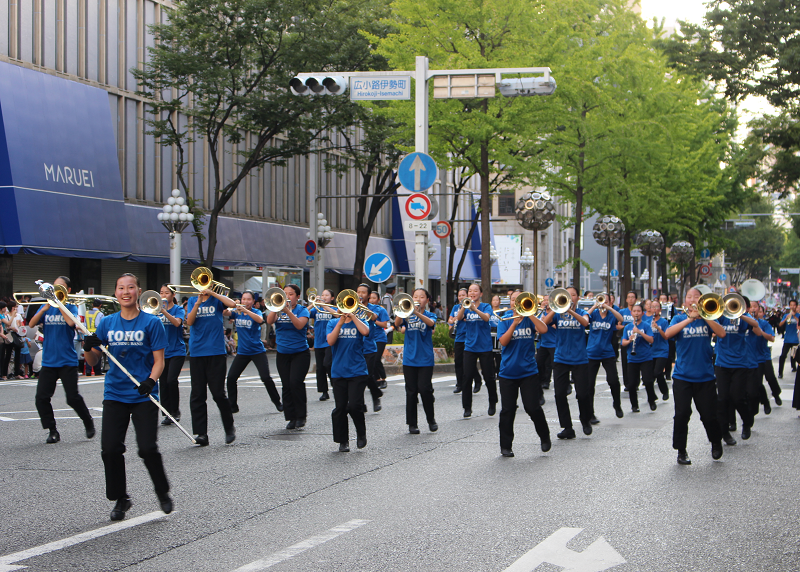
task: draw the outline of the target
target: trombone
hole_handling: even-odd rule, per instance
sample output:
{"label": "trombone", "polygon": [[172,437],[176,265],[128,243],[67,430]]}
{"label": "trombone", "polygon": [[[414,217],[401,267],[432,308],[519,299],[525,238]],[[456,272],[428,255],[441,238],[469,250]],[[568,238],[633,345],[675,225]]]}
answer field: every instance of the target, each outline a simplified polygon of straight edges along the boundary
{"label": "trombone", "polygon": [[690,309],[697,309],[700,318],[707,320],[716,320],[724,314],[725,310],[725,305],[722,296],[712,292],[701,295],[696,305],[694,303],[691,308],[682,307],[675,309],[686,312]]}
{"label": "trombone", "polygon": [[142,311],[149,314],[158,314],[162,305],[166,303],[166,299],[162,299],[160,293],[153,290],[147,290],[140,295],[138,302]]}
{"label": "trombone", "polygon": [[287,303],[285,292],[280,288],[275,287],[268,289],[264,296],[266,307],[270,312],[277,313],[283,311]]}
{"label": "trombone", "polygon": [[319,301],[316,288],[311,287],[306,292],[307,300],[310,306],[327,312],[334,316],[340,317],[344,315],[336,310],[336,305]]}
{"label": "trombone", "polygon": [[745,306],[745,301],[743,297],[737,293],[731,293],[726,295],[722,298],[723,312],[723,316],[731,320],[737,320],[748,310]]}
{"label": "trombone", "polygon": [[396,317],[403,319],[410,317],[419,306],[419,303],[414,301],[410,295],[406,293],[402,293],[395,297],[393,303],[393,311]]}
{"label": "trombone", "polygon": [[213,280],[213,272],[208,267],[198,267],[192,273],[190,279],[191,286],[169,284],[166,286],[176,294],[195,294],[199,291],[210,290],[220,295],[228,296],[231,290],[223,283]]}
{"label": "trombone", "polygon": [[[93,300],[100,300],[105,303],[118,305],[118,301],[115,297],[91,294],[70,294],[63,285],[58,284],[53,286],[56,298],[63,304],[72,304],[77,305],[86,304]],[[57,308],[57,304],[51,300],[44,300],[25,302],[18,299],[18,297],[29,296],[40,296],[40,292],[19,292],[12,295],[17,304],[22,306],[48,304]]]}
{"label": "trombone", "polygon": [[550,296],[549,309],[558,314],[566,313],[572,306],[572,298],[570,292],[564,288],[557,288],[550,292]]}
{"label": "trombone", "polygon": [[336,300],[336,307],[341,314],[351,314],[363,321],[373,321],[377,316],[367,307],[360,303],[357,293],[351,289],[345,289],[338,294]]}
{"label": "trombone", "polygon": [[[518,317],[527,317],[534,316],[538,311],[538,299],[532,292],[522,292],[517,297],[512,307],[504,311],[510,310],[514,310],[515,315],[504,317],[499,317],[500,321],[512,320]],[[499,311],[495,311],[496,316]]]}

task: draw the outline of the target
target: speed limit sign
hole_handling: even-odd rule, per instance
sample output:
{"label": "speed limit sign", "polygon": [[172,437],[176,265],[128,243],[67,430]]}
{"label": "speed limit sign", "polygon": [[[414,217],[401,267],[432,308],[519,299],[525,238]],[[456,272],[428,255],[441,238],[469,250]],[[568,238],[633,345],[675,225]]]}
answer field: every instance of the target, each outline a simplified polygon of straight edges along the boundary
{"label": "speed limit sign", "polygon": [[435,226],[433,230],[435,236],[440,239],[445,239],[449,237],[452,231],[452,228],[449,222],[445,221],[438,221]]}

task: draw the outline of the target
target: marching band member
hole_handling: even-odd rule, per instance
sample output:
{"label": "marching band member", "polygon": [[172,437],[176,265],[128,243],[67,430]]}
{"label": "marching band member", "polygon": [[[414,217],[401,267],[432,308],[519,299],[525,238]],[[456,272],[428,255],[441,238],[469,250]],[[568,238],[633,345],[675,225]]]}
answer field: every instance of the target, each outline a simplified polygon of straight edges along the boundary
{"label": "marching band member", "polygon": [[[165,284],[160,287],[160,297],[167,302],[160,304],[158,314],[164,327],[167,339],[167,346],[164,353],[165,361],[163,371],[159,379],[160,387],[160,400],[163,407],[179,422],[180,414],[179,376],[186,359],[186,349],[183,337],[183,323],[185,316],[185,311],[182,306],[175,304],[175,293]],[[164,414],[161,425],[167,426],[173,424],[172,420]]]}
{"label": "marching band member", "polygon": [[758,304],[757,313],[759,326],[762,331],[762,334],[757,345],[758,352],[759,372],[759,383],[763,385],[763,379],[766,379],[774,398],[776,405],[782,405],[782,401],[780,397],[781,389],[774,372],[772,361],[771,349],[767,343],[775,341],[773,326],[765,319],[765,309]]}
{"label": "marching band member", "polygon": [[541,451],[546,452],[551,449],[551,439],[546,419],[540,403],[542,387],[534,354],[535,350],[534,341],[535,332],[546,333],[548,327],[536,317],[521,317],[514,309],[514,303],[521,293],[514,291],[510,297],[511,309],[505,313],[504,318],[514,316],[513,320],[501,320],[498,325],[498,334],[502,350],[502,357],[499,372],[499,387],[501,399],[501,409],[499,417],[499,427],[501,454],[505,457],[515,457],[512,448],[514,433],[513,428],[517,407],[517,396],[521,396],[523,407],[533,422],[541,443]]}
{"label": "marching band member", "polygon": [[[461,304],[455,318],[461,322],[466,331],[466,336],[464,352],[464,379],[466,384],[473,377],[479,359],[482,373],[489,395],[489,402],[488,415],[493,416],[496,411],[496,405],[498,400],[492,353],[491,328],[489,321],[491,310],[490,304],[480,302],[482,291],[480,284],[471,284],[468,290],[468,296],[472,302],[470,309],[466,311]],[[472,417],[472,395],[465,386],[462,395],[463,417]]]}
{"label": "marching band member", "polygon": [[652,353],[654,368],[654,376],[663,400],[666,401],[669,399],[669,390],[665,375],[669,354],[669,342],[666,337],[665,332],[669,325],[668,321],[661,316],[661,308],[660,304],[654,301],[651,305],[653,315],[650,324],[653,333],[654,341],[652,347]]}
{"label": "marching band member", "polygon": [[241,374],[249,363],[254,363],[271,400],[279,412],[283,411],[280,395],[273,380],[272,380],[265,348],[261,340],[261,326],[264,322],[262,311],[254,308],[255,296],[252,291],[247,290],[242,293],[241,304],[237,306],[235,310],[226,309],[222,314],[234,320],[237,333],[237,351],[227,375],[227,390],[232,412],[239,413],[237,383]]}
{"label": "marching band member", "polygon": [[[61,379],[68,405],[73,408],[84,423],[86,437],[90,439],[95,436],[96,430],[91,414],[78,390],[78,356],[74,341],[75,325],[72,319],[62,310],[45,303],[30,320],[29,327],[34,327],[41,321],[43,325],[44,344],[42,358],[42,365],[37,383],[35,403],[43,428],[50,432],[45,442],[50,444],[60,442],[60,435],[56,427],[56,422],[51,402],[58,380]],[[61,276],[55,280],[53,285],[60,285],[71,291],[69,278]],[[74,304],[64,304],[74,317],[79,312]]]}
{"label": "marching band member", "polygon": [[[381,359],[377,352],[377,344],[375,340],[378,328],[386,328],[387,322],[378,322],[379,318],[379,311],[382,307],[374,306],[368,303],[370,288],[365,284],[361,284],[357,287],[356,291],[361,303],[376,315],[376,320],[371,320],[366,323],[370,328],[370,334],[364,342],[364,359],[366,360],[368,371],[367,387],[369,388],[373,402],[373,411],[377,412],[382,409],[381,400],[383,393],[376,383],[376,374],[377,360]],[[386,315],[388,321],[388,312]]]}
{"label": "marching band member", "polygon": [[797,309],[798,304],[797,300],[792,299],[789,303],[789,311],[784,315],[779,324],[779,328],[785,326],[785,330],[783,336],[783,345],[779,359],[778,378],[783,379],[784,366],[787,354],[790,356],[791,369],[793,373],[797,370],[795,357],[791,356],[791,349],[798,345],[798,329],[800,329],[800,323],[798,322]]}
{"label": "marching band member", "polygon": [[188,300],[186,322],[190,327],[190,367],[191,383],[190,404],[193,431],[196,443],[201,446],[209,445],[208,434],[207,392],[209,390],[219,410],[226,437],[226,444],[232,443],[236,437],[233,416],[230,403],[225,392],[226,353],[223,325],[223,309],[235,306],[233,300],[212,290],[203,290]]}
{"label": "marching band member", "polygon": [[555,324],[557,335],[556,347],[553,366],[555,399],[558,412],[559,422],[563,430],[556,435],[560,439],[574,439],[576,435],[573,428],[568,399],[568,388],[570,388],[570,373],[572,373],[579,407],[579,418],[585,435],[591,435],[592,431],[591,420],[593,415],[592,396],[588,375],[588,358],[586,350],[586,339],[585,328],[590,324],[585,312],[577,306],[578,294],[576,289],[571,286],[566,288],[571,293],[572,305],[565,313],[557,314],[551,309],[542,321],[547,325],[551,323]]}
{"label": "marching band member", "polygon": [[[494,370],[496,378],[499,371],[501,362],[501,348],[499,344],[499,337],[497,334],[497,330],[500,320],[498,316],[495,312],[501,308],[501,299],[499,295],[494,295],[491,300],[491,307],[492,311],[490,315],[490,321],[493,349]],[[509,294],[509,299],[511,295]]]}
{"label": "marching band member", "polygon": [[98,326],[95,334],[84,338],[85,359],[91,367],[99,362],[102,356],[99,345],[103,344],[128,372],[141,383],[138,388],[112,360],[109,364],[109,370],[105,378],[101,436],[102,456],[105,472],[107,498],[116,503],[110,515],[112,521],[122,520],[132,505],[127,489],[125,463],[125,440],[129,422],[133,422],[139,453],[147,469],[163,512],[170,513],[173,509],[173,502],[168,493],[170,489],[157,443],[157,434],[159,410],[147,395],[157,396],[158,389],[156,380],[161,376],[164,366],[164,351],[168,346],[167,335],[159,317],[141,311],[137,304],[141,291],[138,278],[127,272],[116,280],[115,295],[120,304],[120,312],[105,317]]}
{"label": "marching band member", "polygon": [[349,413],[356,430],[357,446],[360,450],[367,445],[365,416],[364,415],[364,394],[368,377],[368,370],[364,357],[364,343],[370,332],[370,327],[352,314],[348,312],[337,319],[328,321],[328,330],[327,341],[330,346],[332,358],[331,367],[331,382],[335,406],[331,414],[332,420],[334,442],[339,443],[339,452],[349,452],[349,431],[347,417]]}
{"label": "marching band member", "polygon": [[628,387],[632,412],[639,413],[638,398],[638,391],[640,379],[645,387],[651,411],[657,410],[656,395],[654,389],[652,350],[653,336],[652,329],[642,318],[642,304],[636,303],[631,310],[633,321],[624,327],[621,345],[627,349]]}
{"label": "marching band member", "polygon": [[374,340],[376,343],[378,358],[375,365],[376,382],[380,390],[387,388],[386,373],[381,359],[388,341],[386,329],[390,324],[390,312],[385,309],[380,303],[380,294],[376,291],[371,291],[369,298],[369,305],[379,307],[378,318],[378,323],[386,323],[387,325],[380,329],[376,329]]}
{"label": "marching band member", "polygon": [[[551,381],[553,366],[553,361],[556,345],[556,328],[554,322],[548,325],[547,332],[538,336],[539,339],[536,350],[536,358],[537,366],[541,383],[543,389],[549,389]],[[544,295],[542,303],[543,310],[538,316],[541,320],[547,312],[546,309],[549,303],[549,295]],[[545,399],[542,393],[541,403]]]}
{"label": "marching band member", "polygon": [[668,339],[675,338],[677,359],[672,379],[675,410],[673,434],[673,448],[678,451],[677,462],[682,465],[690,465],[691,461],[686,450],[691,406],[693,400],[712,446],[712,458],[718,460],[723,454],[721,428],[716,415],[716,401],[717,397],[712,359],[711,336],[715,333],[720,340],[726,336],[726,330],[716,321],[700,319],[696,305],[702,294],[696,289],[692,287],[686,294],[684,303],[687,313],[679,313],[674,316],[666,333]]}
{"label": "marching band member", "polygon": [[[468,294],[467,289],[461,288],[457,294],[458,303],[452,308],[448,323],[455,328],[454,355],[454,366],[456,377],[456,386],[453,393],[461,393],[464,379],[464,360],[463,356],[466,337],[466,326],[461,324],[456,317],[461,307],[461,304]],[[474,370],[474,392],[478,391],[482,384],[480,373],[476,367]],[[468,387],[473,389],[473,380],[469,380]]]}
{"label": "marching band member", "polygon": [[[334,318],[330,311],[328,306],[323,306],[319,308],[312,308],[309,313],[310,317],[313,321],[314,337],[314,346],[316,369],[317,392],[321,394],[319,400],[324,401],[330,399],[328,391],[328,379],[330,376],[330,363],[331,357],[329,344],[327,342],[327,332],[328,322]],[[331,290],[325,288],[320,295],[320,300],[326,304],[333,304],[335,297]]]}
{"label": "marching band member", "polygon": [[[622,315],[607,303],[599,305],[596,303],[587,311],[590,323],[590,330],[587,343],[588,373],[593,403],[596,384],[596,379],[601,363],[606,374],[606,378],[612,395],[612,401],[616,416],[620,418],[624,417],[620,401],[620,387],[615,355],[612,340],[616,332],[616,324],[622,322]],[[599,422],[593,413],[592,423]]]}
{"label": "marching band member", "polygon": [[307,416],[307,398],[305,386],[305,378],[310,367],[310,354],[307,338],[307,331],[310,315],[307,309],[298,304],[301,289],[295,284],[287,284],[284,289],[286,300],[283,309],[279,312],[271,312],[267,317],[267,323],[275,326],[277,356],[276,363],[282,384],[282,394],[285,420],[287,421],[286,430],[305,427]]}
{"label": "marching band member", "polygon": [[[629,291],[626,296],[626,307],[619,311],[623,318],[623,322],[617,325],[617,328],[620,333],[620,338],[625,327],[626,326],[633,321],[632,314],[632,309],[637,300],[638,296],[635,291]],[[621,358],[623,382],[623,387],[625,391],[628,391],[628,382],[627,351],[623,350],[621,353]]]}
{"label": "marching band member", "polygon": [[431,433],[438,430],[434,412],[434,391],[432,383],[432,377],[434,365],[434,356],[432,335],[437,317],[427,309],[431,297],[426,289],[415,289],[413,296],[415,308],[412,314],[407,318],[395,317],[395,328],[404,333],[403,370],[406,398],[406,421],[410,434],[419,434],[417,410],[417,395],[419,394]]}

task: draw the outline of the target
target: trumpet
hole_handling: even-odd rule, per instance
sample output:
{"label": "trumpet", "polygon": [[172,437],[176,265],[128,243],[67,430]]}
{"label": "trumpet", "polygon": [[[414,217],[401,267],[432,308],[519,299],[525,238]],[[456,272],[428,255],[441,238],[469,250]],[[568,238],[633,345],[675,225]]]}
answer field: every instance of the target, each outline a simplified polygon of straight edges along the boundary
{"label": "trumpet", "polygon": [[410,295],[406,293],[402,293],[395,297],[393,303],[393,311],[396,316],[402,319],[407,318],[413,314],[415,310],[419,307],[419,303],[414,301]]}
{"label": "trumpet", "polygon": [[[518,317],[527,317],[535,315],[538,311],[538,300],[536,296],[529,292],[523,292],[518,295],[512,308],[516,314],[511,316],[498,318],[502,321],[512,320]],[[495,311],[496,315],[500,311]]]}
{"label": "trumpet", "polygon": [[595,305],[600,306],[607,303],[608,299],[607,294],[605,293],[599,293],[594,297]]}
{"label": "trumpet", "polygon": [[723,298],[719,295],[712,292],[701,295],[696,305],[694,303],[691,308],[682,307],[677,309],[688,313],[688,309],[696,309],[700,317],[705,320],[715,320],[722,316],[725,310],[725,306],[723,302]]}
{"label": "trumpet", "polygon": [[341,314],[351,314],[363,321],[373,321],[377,316],[367,307],[360,303],[357,293],[351,289],[345,289],[338,294],[336,300],[336,307]]}
{"label": "trumpet", "polygon": [[277,313],[282,312],[287,303],[285,292],[281,289],[276,287],[268,289],[264,296],[266,307],[270,312]]}
{"label": "trumpet", "polygon": [[466,297],[461,303],[462,306],[464,310],[468,310],[472,308],[474,304],[472,300],[470,298]]}
{"label": "trumpet", "polygon": [[549,308],[554,312],[558,314],[566,313],[572,306],[572,298],[570,292],[564,288],[555,288],[550,294]]}
{"label": "trumpet", "polygon": [[743,297],[736,293],[730,293],[723,297],[722,301],[723,307],[723,316],[731,320],[736,320],[746,312],[745,301]]}
{"label": "trumpet", "polygon": [[192,273],[190,279],[191,286],[169,284],[166,286],[176,294],[196,294],[197,291],[210,290],[220,295],[228,296],[231,290],[223,283],[213,280],[213,274],[211,270],[205,267],[198,267]]}
{"label": "trumpet", "polygon": [[148,290],[143,292],[139,298],[139,305],[142,311],[149,314],[158,314],[164,302],[159,293],[153,290]]}

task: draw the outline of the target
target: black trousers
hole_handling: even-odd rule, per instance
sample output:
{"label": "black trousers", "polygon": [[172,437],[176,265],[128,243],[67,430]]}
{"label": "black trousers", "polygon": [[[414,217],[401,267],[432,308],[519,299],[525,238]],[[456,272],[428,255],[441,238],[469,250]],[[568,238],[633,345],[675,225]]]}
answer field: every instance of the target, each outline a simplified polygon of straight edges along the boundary
{"label": "black trousers", "polygon": [[193,433],[199,435],[204,435],[208,433],[207,393],[210,392],[219,410],[222,423],[226,433],[232,429],[234,424],[230,403],[225,392],[225,380],[226,354],[221,355],[190,357],[190,368],[191,382],[190,405]]}
{"label": "black trousers", "polygon": [[169,413],[175,417],[180,415],[179,375],[186,359],[185,355],[166,358],[164,368],[159,379],[159,398],[162,405]]}
{"label": "black trousers", "polygon": [[597,360],[590,359],[588,363],[588,376],[590,384],[592,401],[592,407],[595,394],[596,384],[596,379],[601,363],[606,374],[608,384],[611,391],[613,404],[614,408],[620,406],[620,385],[619,378],[616,366],[616,359],[613,357]]}
{"label": "black trousers", "polygon": [[368,371],[367,382],[367,387],[369,388],[372,398],[375,399],[382,397],[383,393],[378,386],[376,380],[376,375],[377,363],[380,359],[381,354],[377,352],[366,354],[363,355],[366,362]]}
{"label": "black trousers", "polygon": [[628,384],[630,402],[633,409],[638,409],[638,390],[640,382],[640,378],[646,390],[648,403],[655,403],[657,399],[654,388],[653,363],[652,359],[644,362],[627,362],[628,372]]}
{"label": "black trousers", "polygon": [[163,465],[162,458],[157,445],[157,436],[159,411],[155,404],[150,401],[138,403],[125,403],[117,401],[105,400],[102,418],[101,455],[104,464],[106,483],[106,497],[113,501],[127,497],[125,461],[125,440],[129,422],[133,422],[138,448],[138,454],[143,461],[149,473],[157,495],[167,494],[170,489]]}
{"label": "black trousers", "polygon": [[542,395],[542,386],[538,374],[519,379],[499,378],[499,386],[501,401],[501,408],[499,420],[500,448],[505,449],[511,449],[514,437],[514,432],[513,428],[517,409],[517,399],[520,394],[524,410],[533,422],[537,433],[542,441],[550,441],[549,428],[543,411],[539,402]]}
{"label": "black trousers", "polygon": [[668,396],[669,391],[666,379],[666,370],[668,363],[668,357],[659,357],[653,359],[654,369],[654,376],[659,390],[663,396]]}
{"label": "black trousers", "polygon": [[332,378],[331,383],[335,406],[331,414],[333,430],[333,439],[335,443],[345,444],[349,442],[349,429],[347,416],[350,415],[358,436],[366,436],[365,416],[363,411],[365,390],[368,376],[360,376],[355,378]]}
{"label": "black trousers", "polygon": [[326,355],[330,352],[329,346],[322,348],[315,347],[314,351],[315,353],[316,375],[317,391],[320,393],[327,393],[329,389],[328,379],[330,374],[330,364],[326,364]]}
{"label": "black trousers", "polygon": [[16,348],[13,344],[7,344],[0,342],[3,351],[2,354],[2,363],[0,373],[0,378],[9,375],[9,368],[12,355],[14,356],[14,368],[13,375],[18,376],[22,375],[20,360],[20,348]]}
{"label": "black trousers", "polygon": [[254,363],[259,374],[261,380],[267,391],[272,402],[277,405],[281,403],[281,399],[274,382],[271,377],[266,351],[253,355],[245,355],[237,354],[230,366],[227,376],[227,385],[228,399],[232,405],[238,405],[238,387],[237,383],[241,374],[249,363]]}
{"label": "black trousers", "polygon": [[790,357],[790,362],[792,370],[796,370],[796,360],[789,355],[792,348],[798,345],[794,343],[788,343],[784,342],[782,347],[781,354],[779,358],[779,362],[778,375],[782,377],[784,370],[784,366],[787,355]]}
{"label": "black trousers", "polygon": [[[464,379],[464,356],[463,358],[465,343],[463,342],[454,342],[454,366],[456,377],[456,387],[463,388],[462,383]],[[481,383],[481,376],[476,367],[473,378],[470,382],[470,386],[473,381],[476,384]]]}
{"label": "black trousers", "polygon": [[748,370],[744,368],[731,368],[716,366],[715,370],[717,385],[717,417],[723,433],[728,432],[728,411],[734,407],[741,417],[743,427],[753,427],[753,413],[748,405],[747,392]]}
{"label": "black trousers", "polygon": [[687,445],[688,427],[692,411],[692,400],[705,428],[709,442],[713,444],[721,442],[722,432],[717,417],[717,410],[716,403],[717,399],[716,380],[701,382],[690,382],[673,377],[672,383],[674,404],[675,410],[673,432],[673,449],[680,451],[685,450]]}
{"label": "black trousers", "polygon": [[298,420],[307,418],[307,398],[305,384],[305,378],[310,367],[310,350],[305,350],[300,352],[289,354],[277,353],[276,363],[282,385],[282,392],[285,420]]}
{"label": "black trousers", "polygon": [[[489,395],[489,404],[492,405],[498,402],[497,388],[494,367],[493,351],[479,352],[470,352],[465,350],[463,353],[464,365],[464,380],[474,379],[478,361],[480,361],[481,372]],[[473,393],[467,383],[462,389],[462,405],[465,410],[472,410],[472,405]]]}
{"label": "black trousers", "polygon": [[591,387],[588,372],[588,363],[571,365],[554,362],[553,366],[554,384],[554,393],[560,426],[564,429],[569,429],[573,427],[567,394],[570,383],[570,372],[574,381],[576,397],[578,402],[580,422],[584,425],[589,424],[593,415],[593,403]]}
{"label": "black trousers", "polygon": [[428,366],[420,367],[404,365],[403,370],[405,383],[406,403],[406,424],[413,426],[418,426],[417,403],[417,395],[419,394],[426,417],[427,423],[435,423],[434,406],[434,391],[432,383],[433,366]]}
{"label": "black trousers", "polygon": [[669,346],[669,351],[666,365],[665,370],[666,379],[671,379],[672,372],[674,363],[676,358],[676,342],[674,338],[668,339]]}
{"label": "black trousers", "polygon": [[56,429],[56,424],[51,399],[54,394],[57,382],[60,378],[66,395],[66,401],[69,406],[74,409],[86,427],[93,427],[92,417],[83,398],[78,391],[78,366],[49,367],[42,367],[39,373],[35,402],[43,429]]}
{"label": "black trousers", "polygon": [[382,356],[384,352],[385,348],[387,344],[384,342],[377,342],[377,358],[375,368],[375,379],[385,380],[386,376],[385,368],[382,363]]}
{"label": "black trousers", "polygon": [[495,377],[498,377],[499,372],[501,363],[501,352],[493,351],[494,369]]}
{"label": "black trousers", "polygon": [[623,380],[623,386],[627,391],[629,388],[629,376],[627,354],[627,348],[623,346],[621,353],[622,374]]}
{"label": "black trousers", "polygon": [[747,370],[746,392],[748,405],[753,416],[759,413],[759,404],[769,406],[768,396],[763,384],[763,376],[760,367],[756,367]]}
{"label": "black trousers", "polygon": [[775,398],[780,395],[781,389],[773,368],[772,359],[759,363],[759,370],[760,374],[767,382],[770,388],[772,394]]}
{"label": "black trousers", "polygon": [[539,373],[540,382],[543,387],[550,387],[555,348],[546,348],[541,346],[537,348],[536,355],[537,368]]}

